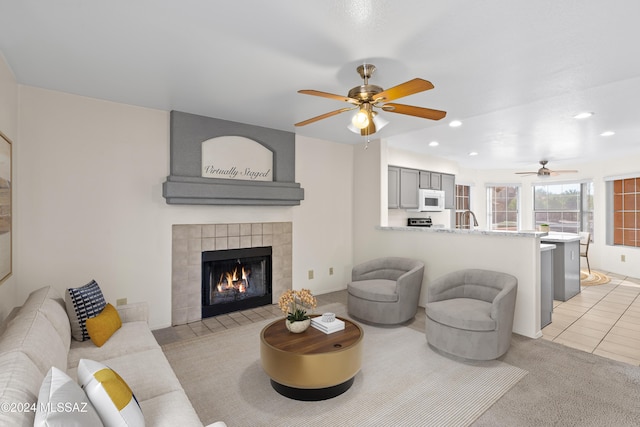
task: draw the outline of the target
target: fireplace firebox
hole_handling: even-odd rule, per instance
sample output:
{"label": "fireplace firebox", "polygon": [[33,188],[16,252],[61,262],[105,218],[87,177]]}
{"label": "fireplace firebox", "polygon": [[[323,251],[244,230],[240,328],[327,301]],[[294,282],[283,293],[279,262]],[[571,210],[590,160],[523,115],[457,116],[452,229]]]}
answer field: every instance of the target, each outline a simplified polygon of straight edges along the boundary
{"label": "fireplace firebox", "polygon": [[202,252],[202,318],[268,305],[272,303],[272,250],[270,246],[238,249],[209,251]]}

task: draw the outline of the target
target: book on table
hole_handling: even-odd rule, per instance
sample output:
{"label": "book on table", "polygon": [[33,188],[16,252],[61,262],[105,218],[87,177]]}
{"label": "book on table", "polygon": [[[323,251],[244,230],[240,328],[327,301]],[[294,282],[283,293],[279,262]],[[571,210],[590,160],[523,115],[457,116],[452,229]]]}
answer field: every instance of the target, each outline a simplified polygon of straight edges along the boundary
{"label": "book on table", "polygon": [[335,320],[331,322],[327,322],[323,321],[321,316],[311,319],[311,326],[327,334],[339,331],[345,329],[345,322],[339,319],[335,319]]}

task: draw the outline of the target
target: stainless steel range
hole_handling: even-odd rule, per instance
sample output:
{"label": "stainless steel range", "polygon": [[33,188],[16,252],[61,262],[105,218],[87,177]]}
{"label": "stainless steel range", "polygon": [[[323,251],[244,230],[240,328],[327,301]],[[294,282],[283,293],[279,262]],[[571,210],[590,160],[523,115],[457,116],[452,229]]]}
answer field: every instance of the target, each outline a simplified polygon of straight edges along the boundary
{"label": "stainless steel range", "polygon": [[428,218],[408,218],[407,224],[408,226],[427,227],[431,227],[432,225],[432,221],[431,217],[426,217]]}

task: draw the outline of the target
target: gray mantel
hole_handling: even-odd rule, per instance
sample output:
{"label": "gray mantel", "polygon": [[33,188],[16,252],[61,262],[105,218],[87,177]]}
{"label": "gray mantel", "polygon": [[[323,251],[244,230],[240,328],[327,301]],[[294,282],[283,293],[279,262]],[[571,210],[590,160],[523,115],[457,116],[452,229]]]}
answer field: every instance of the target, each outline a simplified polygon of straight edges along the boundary
{"label": "gray mantel", "polygon": [[[271,205],[288,206],[299,205],[304,198],[304,191],[295,180],[295,133],[288,132],[175,111],[170,112],[170,175],[163,184],[163,196],[168,204],[259,205]],[[240,136],[252,139],[273,152],[273,181],[258,181],[203,178],[201,172],[201,142],[220,136]]]}

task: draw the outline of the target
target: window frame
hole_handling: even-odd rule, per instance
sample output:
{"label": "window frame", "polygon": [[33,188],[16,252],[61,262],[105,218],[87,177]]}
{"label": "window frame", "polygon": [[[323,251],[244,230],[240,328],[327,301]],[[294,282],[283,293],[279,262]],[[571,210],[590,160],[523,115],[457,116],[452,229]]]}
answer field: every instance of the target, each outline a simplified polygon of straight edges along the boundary
{"label": "window frame", "polygon": [[[465,184],[455,184],[455,229],[470,229],[470,219],[468,215],[466,219],[462,215],[464,211],[471,210],[471,185]],[[467,194],[460,195],[458,187],[462,187],[466,188]],[[466,200],[466,207],[465,209],[464,202]]]}
{"label": "window frame", "polygon": [[[634,175],[614,178],[610,180],[606,179],[607,183],[607,217],[612,220],[607,222],[608,226],[607,233],[607,245],[629,248],[640,248],[640,173]],[[632,192],[627,186],[627,181],[634,181],[634,187]],[[621,191],[617,192],[616,187],[616,182],[620,182]],[[625,240],[634,241],[633,245],[629,244],[625,244]],[[626,209],[628,204],[632,204],[633,209]],[[626,224],[632,222],[634,227],[627,227]],[[634,203],[630,203],[628,199],[632,199]],[[630,222],[630,218],[635,219]]]}
{"label": "window frame", "polygon": [[[576,214],[576,227],[566,227],[561,224],[559,228],[550,224],[550,231],[577,233],[583,231],[589,232],[591,237],[591,242],[593,242],[594,230],[594,208],[593,199],[595,186],[593,180],[581,180],[577,181],[563,181],[541,182],[532,183],[532,225],[536,230],[539,225],[537,219],[539,213],[546,213],[548,218],[549,213],[557,213],[562,214],[567,213],[572,214]],[[569,186],[572,185],[579,185],[578,204],[577,202],[578,209],[537,209],[536,204],[536,195],[537,187],[562,186]],[[564,228],[577,228],[577,231],[569,230]]]}
{"label": "window frame", "polygon": [[[521,221],[521,210],[522,202],[521,204],[522,190],[521,192],[522,185],[517,183],[490,183],[485,185],[486,191],[486,218],[487,230],[503,231],[507,230],[512,231],[516,231],[520,229]],[[507,226],[503,228],[497,228],[494,226],[493,219],[494,207],[492,193],[493,190],[500,187],[511,188],[516,191],[515,199],[516,201],[516,207],[515,211],[516,217],[516,222],[515,227],[511,226]],[[512,210],[507,210],[504,211],[507,217],[509,212],[515,212]]]}

